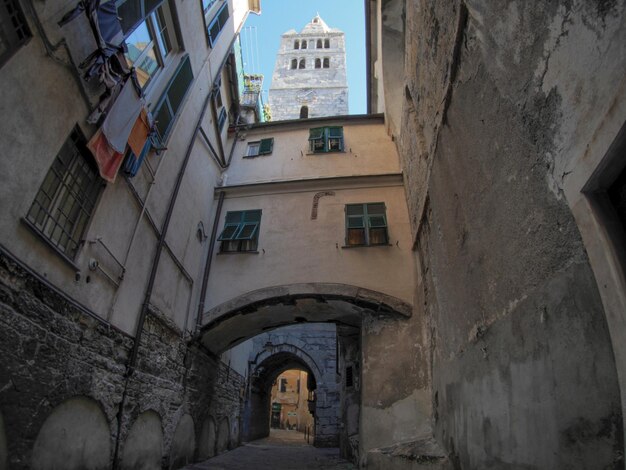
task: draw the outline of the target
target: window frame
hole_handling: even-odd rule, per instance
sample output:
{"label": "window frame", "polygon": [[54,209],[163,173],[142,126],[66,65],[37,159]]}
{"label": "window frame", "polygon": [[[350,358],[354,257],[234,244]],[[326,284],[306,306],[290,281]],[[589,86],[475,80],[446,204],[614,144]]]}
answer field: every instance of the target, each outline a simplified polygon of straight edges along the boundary
{"label": "window frame", "polygon": [[146,81],[142,86],[142,90],[146,91],[166,66],[166,61],[173,51],[173,43],[170,33],[168,32],[167,15],[163,9],[165,3],[162,3],[149,13],[131,29],[125,34],[124,41],[129,45],[128,39],[145,23],[150,41],[139,54],[135,60],[131,62],[129,55],[125,52],[125,57],[129,67],[134,67],[136,71],[141,70],[140,66],[149,56],[153,50],[157,67],[154,73],[149,75]]}
{"label": "window frame", "polygon": [[[272,153],[273,149],[274,137],[269,137],[271,138],[266,138],[255,141],[248,142],[244,158],[253,158],[259,156],[268,155]],[[251,153],[250,149],[256,147],[256,153]]]}
{"label": "window frame", "polygon": [[[345,213],[345,243],[344,247],[361,247],[384,246],[389,246],[389,238],[388,221],[386,213],[386,206],[384,202],[371,202],[369,203],[354,203],[346,204],[344,209]],[[371,243],[372,238],[371,229],[384,229],[384,241],[379,243]],[[350,230],[363,230],[363,243],[350,243]],[[368,212],[368,206],[378,206],[382,205],[382,212],[376,212],[372,213]],[[362,208],[361,214],[350,214],[349,208]],[[372,224],[372,218],[383,218],[383,223]],[[350,221],[356,221],[362,219],[356,223]]]}
{"label": "window frame", "polygon": [[[75,268],[74,262],[78,256],[106,183],[99,175],[97,166],[86,145],[86,139],[77,124],[64,141],[40,185],[26,214],[22,220],[30,229],[68,263]],[[63,217],[66,223],[72,219],[76,219],[68,226],[62,225]],[[56,240],[55,234],[58,228],[61,232]],[[70,201],[69,214],[64,213]],[[69,150],[72,156],[62,154]],[[65,243],[60,242],[64,236],[66,239]],[[72,214],[76,207],[77,211]]]}
{"label": "window frame", "polygon": [[[219,254],[238,253],[257,253],[260,230],[260,225],[262,217],[262,209],[251,209],[253,210],[233,211],[229,211],[226,213],[224,225],[220,234],[216,241],[221,241]],[[249,226],[253,226],[252,231],[247,235],[243,234]]]}
{"label": "window frame", "polygon": [[[229,20],[231,16],[228,5],[228,1],[224,1],[221,7],[217,9],[211,20],[207,22],[206,15],[205,16],[206,32],[208,44],[211,49],[214,49],[219,38],[226,24]],[[212,37],[211,31],[216,23],[220,22],[219,29],[216,35]],[[224,19],[220,17],[225,10],[227,15]]]}
{"label": "window frame", "polygon": [[[313,128],[310,129],[309,138],[309,152],[314,154],[325,153],[344,152],[345,144],[345,139],[342,126],[325,126],[327,127]],[[331,142],[338,139],[338,148],[331,148]],[[340,135],[332,135],[332,130],[340,130]],[[318,137],[312,137],[315,130],[318,131]]]}
{"label": "window frame", "polygon": [[[0,7],[0,32],[7,40],[6,50],[0,53],[0,67],[7,63],[14,54],[30,41],[32,34],[19,0],[2,0]],[[14,11],[11,14],[7,9],[10,3]],[[15,25],[16,21],[19,25]]]}

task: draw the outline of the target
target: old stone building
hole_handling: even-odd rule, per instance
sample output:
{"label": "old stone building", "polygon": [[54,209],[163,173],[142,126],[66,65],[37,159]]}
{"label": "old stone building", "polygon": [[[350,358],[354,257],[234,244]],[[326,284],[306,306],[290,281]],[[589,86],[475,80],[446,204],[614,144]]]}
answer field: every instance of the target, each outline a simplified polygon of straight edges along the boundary
{"label": "old stone building", "polygon": [[328,26],[319,15],[316,15],[299,33],[294,30],[288,31],[282,35],[276,59],[269,96],[269,101],[273,121],[313,117],[348,115],[348,94],[345,43],[345,37],[342,31]]}
{"label": "old stone building", "polygon": [[0,305],[0,469],[178,468],[237,446],[249,430],[250,391],[287,364],[316,370],[303,342],[262,351],[257,343],[292,324],[331,323],[336,335],[335,372],[317,383],[331,382],[339,402],[339,444],[343,455],[369,469],[624,469],[623,423],[626,383],[625,169],[626,129],[626,6],[624,1],[455,1],[366,0],[369,115],[315,117],[239,126],[238,75],[233,43],[248,13],[261,11],[253,0],[87,3],[73,14],[74,2],[6,0],[0,9],[1,208]]}

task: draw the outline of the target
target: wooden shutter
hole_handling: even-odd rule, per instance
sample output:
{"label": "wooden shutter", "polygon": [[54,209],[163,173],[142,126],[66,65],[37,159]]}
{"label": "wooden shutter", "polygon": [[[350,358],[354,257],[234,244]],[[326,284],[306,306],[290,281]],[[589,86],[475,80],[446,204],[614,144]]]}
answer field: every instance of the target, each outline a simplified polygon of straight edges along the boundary
{"label": "wooden shutter", "polygon": [[266,139],[262,139],[260,142],[258,154],[260,155],[264,155],[271,154],[273,149],[273,138],[268,138]]}

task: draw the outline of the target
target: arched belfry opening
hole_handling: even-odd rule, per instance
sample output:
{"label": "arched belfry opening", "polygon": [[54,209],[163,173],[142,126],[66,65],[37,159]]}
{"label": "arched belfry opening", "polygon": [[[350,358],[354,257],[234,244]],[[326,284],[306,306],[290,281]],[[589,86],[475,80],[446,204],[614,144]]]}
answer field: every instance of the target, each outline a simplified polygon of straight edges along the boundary
{"label": "arched belfry opening", "polygon": [[302,105],[300,111],[300,119],[304,119],[309,117],[309,110],[308,106],[304,105]]}

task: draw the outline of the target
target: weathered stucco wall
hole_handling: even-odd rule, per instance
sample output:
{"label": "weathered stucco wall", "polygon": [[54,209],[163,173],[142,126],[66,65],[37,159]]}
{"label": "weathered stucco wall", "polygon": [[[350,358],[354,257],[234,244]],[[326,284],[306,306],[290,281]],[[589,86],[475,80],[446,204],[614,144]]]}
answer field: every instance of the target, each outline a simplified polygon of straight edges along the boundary
{"label": "weathered stucco wall", "polygon": [[[327,282],[354,285],[390,295],[410,303],[413,297],[414,273],[409,229],[402,185],[385,185],[381,187],[346,189],[333,188],[335,195],[320,198],[317,219],[311,221],[311,210],[316,190],[271,194],[258,194],[251,196],[228,197],[224,201],[219,229],[222,230],[226,213],[231,211],[262,209],[259,238],[258,253],[220,253],[217,247],[209,281],[209,295],[206,301],[207,310],[226,301],[258,289],[295,283]],[[345,244],[345,203],[385,202],[388,222],[390,246],[342,248]],[[214,320],[205,316],[205,321]]]}
{"label": "weathered stucco wall", "polygon": [[563,183],[605,119],[625,121],[623,83],[626,64],[623,2],[465,2],[426,3],[407,2],[404,106],[399,148],[404,169],[410,217],[424,280],[417,293],[424,298],[422,315],[428,319],[432,354],[432,396],[435,435],[459,468],[600,468],[622,466],[622,416],[616,366],[603,306],[577,225],[563,191]]}

